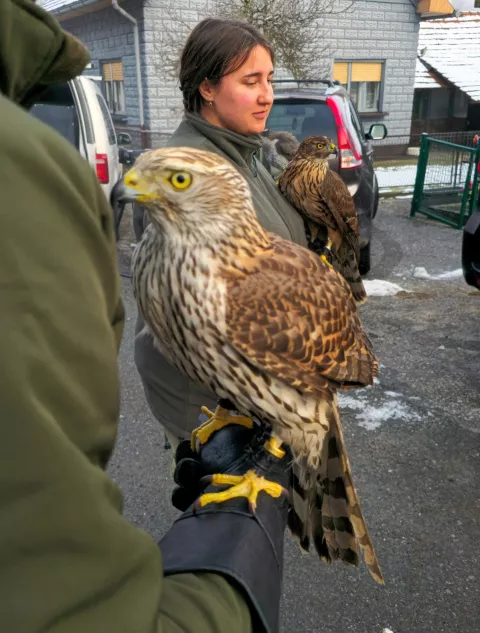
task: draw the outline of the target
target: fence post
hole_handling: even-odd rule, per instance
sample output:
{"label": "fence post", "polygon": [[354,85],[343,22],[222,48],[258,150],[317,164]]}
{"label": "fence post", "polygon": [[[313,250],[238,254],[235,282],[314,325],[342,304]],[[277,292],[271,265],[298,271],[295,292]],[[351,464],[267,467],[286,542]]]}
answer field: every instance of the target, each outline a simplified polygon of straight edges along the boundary
{"label": "fence post", "polygon": [[471,199],[473,195],[473,188],[474,184],[472,182],[472,191],[470,191],[470,184],[472,176],[472,168],[475,172],[474,177],[474,181],[476,181],[476,159],[477,151],[475,151],[470,154],[470,159],[467,172],[462,199],[460,212],[457,225],[457,229],[462,229],[464,224],[464,219],[467,206],[471,204]]}
{"label": "fence post", "polygon": [[470,198],[469,212],[468,217],[472,214],[475,207],[477,203],[478,199],[479,176],[478,171],[480,163],[480,141],[476,148],[474,160],[474,173],[472,185],[472,194]]}
{"label": "fence post", "polygon": [[414,217],[416,212],[419,210],[423,195],[423,191],[428,160],[429,148],[429,139],[427,133],[423,133],[421,136],[420,152],[417,166],[417,170],[415,184],[410,213],[410,217]]}

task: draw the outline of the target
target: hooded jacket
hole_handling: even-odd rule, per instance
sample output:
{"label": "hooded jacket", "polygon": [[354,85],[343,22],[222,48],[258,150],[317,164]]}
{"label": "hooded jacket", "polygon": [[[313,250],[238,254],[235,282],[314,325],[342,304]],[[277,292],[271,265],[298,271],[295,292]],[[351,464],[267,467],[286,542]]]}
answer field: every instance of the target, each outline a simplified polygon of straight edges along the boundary
{"label": "hooded jacket", "polygon": [[90,166],[64,138],[27,113],[27,109],[49,84],[67,81],[82,71],[89,57],[81,42],[63,32],[54,19],[29,0],[0,0],[0,167],[2,195],[0,213],[0,631],[16,633],[148,633],[164,631],[207,633],[241,633],[250,631],[250,614],[242,594],[219,574],[179,574],[163,579],[161,553],[154,541],[123,518],[121,492],[104,471],[116,439],[119,398],[117,358],[124,318],[116,260],[112,212]]}

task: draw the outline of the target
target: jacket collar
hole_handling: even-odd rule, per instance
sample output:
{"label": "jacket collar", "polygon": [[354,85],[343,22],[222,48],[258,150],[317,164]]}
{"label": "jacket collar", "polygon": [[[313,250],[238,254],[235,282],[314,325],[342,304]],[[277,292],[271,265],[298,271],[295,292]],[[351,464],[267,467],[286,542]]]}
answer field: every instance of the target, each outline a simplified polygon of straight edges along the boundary
{"label": "jacket collar", "polygon": [[262,146],[262,138],[258,133],[250,136],[245,136],[224,128],[219,127],[211,124],[197,114],[185,113],[185,120],[205,137],[213,143],[235,163],[241,167],[251,169],[254,164],[254,155]]}

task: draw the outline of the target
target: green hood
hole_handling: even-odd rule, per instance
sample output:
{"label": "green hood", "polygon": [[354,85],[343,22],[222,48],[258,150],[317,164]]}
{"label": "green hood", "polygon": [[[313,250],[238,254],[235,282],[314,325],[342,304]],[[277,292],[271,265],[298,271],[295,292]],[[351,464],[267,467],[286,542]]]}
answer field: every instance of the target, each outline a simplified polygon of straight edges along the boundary
{"label": "green hood", "polygon": [[57,21],[49,14],[29,0],[0,0],[0,92],[12,100],[28,108],[49,85],[64,82],[73,78],[82,72],[89,60],[89,54],[86,48],[73,36],[64,32]]}

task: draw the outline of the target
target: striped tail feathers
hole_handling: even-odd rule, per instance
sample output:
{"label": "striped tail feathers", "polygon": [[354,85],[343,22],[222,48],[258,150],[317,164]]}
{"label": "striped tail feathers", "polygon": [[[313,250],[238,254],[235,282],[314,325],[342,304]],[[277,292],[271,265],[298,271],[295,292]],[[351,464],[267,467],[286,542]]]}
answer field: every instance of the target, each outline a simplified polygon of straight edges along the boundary
{"label": "striped tail feathers", "polygon": [[354,487],[351,470],[345,448],[338,409],[335,397],[327,411],[330,427],[324,442],[320,468],[316,472],[302,461],[294,465],[292,500],[292,507],[289,513],[288,524],[292,534],[299,539],[301,547],[308,551],[312,542],[320,558],[328,564],[337,559],[352,565],[359,566],[361,552],[371,576],[380,584],[385,584],[361,507],[358,495]]}
{"label": "striped tail feathers", "polygon": [[351,249],[345,248],[340,248],[338,252],[332,251],[333,266],[338,273],[343,277],[348,284],[356,302],[360,304],[365,302],[367,298],[366,291],[360,273],[355,255]]}

